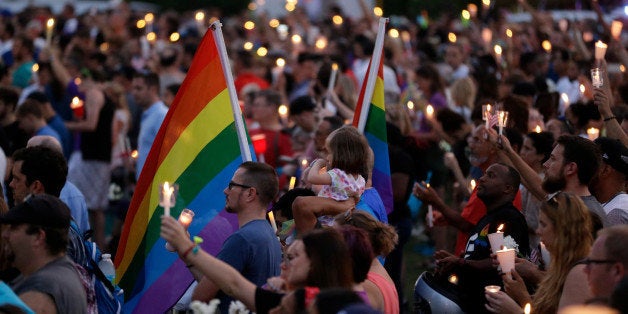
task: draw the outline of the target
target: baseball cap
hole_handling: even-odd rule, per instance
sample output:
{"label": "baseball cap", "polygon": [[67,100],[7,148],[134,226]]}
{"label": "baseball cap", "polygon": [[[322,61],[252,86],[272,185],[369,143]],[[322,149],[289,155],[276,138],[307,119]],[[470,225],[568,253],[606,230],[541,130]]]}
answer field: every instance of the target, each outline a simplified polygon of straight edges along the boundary
{"label": "baseball cap", "polygon": [[44,227],[59,228],[69,228],[70,224],[71,216],[69,208],[60,200],[56,197],[46,194],[29,197],[26,201],[14,207],[5,214],[0,217],[0,223],[12,225],[19,224],[31,224]]}
{"label": "baseball cap", "polygon": [[607,164],[617,171],[622,173],[628,177],[628,148],[619,141],[619,140],[606,137],[601,137],[595,140],[596,145],[599,147],[602,153],[602,160]]}

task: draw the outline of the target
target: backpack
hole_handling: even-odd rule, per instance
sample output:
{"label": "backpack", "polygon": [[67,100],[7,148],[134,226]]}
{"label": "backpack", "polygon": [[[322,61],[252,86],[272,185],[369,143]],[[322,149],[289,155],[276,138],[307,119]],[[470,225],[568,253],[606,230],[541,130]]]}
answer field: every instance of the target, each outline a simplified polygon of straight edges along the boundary
{"label": "backpack", "polygon": [[95,242],[89,240],[91,232],[90,230],[84,234],[81,233],[76,222],[72,220],[70,227],[68,254],[75,263],[85,270],[89,283],[89,287],[95,294],[95,304],[89,304],[92,300],[89,296],[90,292],[88,290],[88,307],[97,308],[99,314],[117,314],[122,313],[122,307],[124,303],[124,295],[122,289],[108,280],[98,266],[98,264],[102,259],[102,254]]}

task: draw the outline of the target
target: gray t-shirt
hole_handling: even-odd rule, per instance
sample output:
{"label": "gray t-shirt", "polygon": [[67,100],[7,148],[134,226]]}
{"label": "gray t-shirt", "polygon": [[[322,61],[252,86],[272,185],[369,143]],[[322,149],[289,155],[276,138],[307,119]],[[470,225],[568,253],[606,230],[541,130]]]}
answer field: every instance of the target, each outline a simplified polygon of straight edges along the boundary
{"label": "gray t-shirt", "polygon": [[66,255],[49,263],[28,277],[19,276],[14,281],[12,287],[14,291],[18,296],[23,293],[31,291],[35,291],[49,295],[55,302],[57,313],[72,314],[83,314],[87,312],[87,299],[85,291],[79,276],[71,260]]}
{"label": "gray t-shirt", "polygon": [[582,200],[592,213],[596,214],[599,218],[604,228],[605,227],[609,226],[609,225],[606,213],[603,208],[601,204],[599,202],[594,196],[590,195],[588,196],[581,196]]}

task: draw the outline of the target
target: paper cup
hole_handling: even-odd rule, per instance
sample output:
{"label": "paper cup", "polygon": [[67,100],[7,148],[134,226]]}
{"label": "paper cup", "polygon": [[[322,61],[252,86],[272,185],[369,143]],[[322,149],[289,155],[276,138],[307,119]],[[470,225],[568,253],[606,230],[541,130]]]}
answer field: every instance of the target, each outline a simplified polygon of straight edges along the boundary
{"label": "paper cup", "polygon": [[504,242],[504,233],[502,232],[498,232],[494,233],[488,234],[488,236],[492,252],[492,253],[496,254],[497,251],[500,250]]}
{"label": "paper cup", "polygon": [[497,256],[497,258],[501,267],[503,273],[510,273],[513,268],[514,268],[515,264],[515,250],[513,249],[505,249],[503,250],[499,250],[496,252]]}

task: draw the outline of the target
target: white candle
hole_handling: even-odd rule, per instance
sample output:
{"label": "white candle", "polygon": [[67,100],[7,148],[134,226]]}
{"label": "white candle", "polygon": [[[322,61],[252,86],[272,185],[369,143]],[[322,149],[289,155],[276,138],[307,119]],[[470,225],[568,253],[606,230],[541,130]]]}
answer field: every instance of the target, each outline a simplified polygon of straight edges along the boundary
{"label": "white candle", "polygon": [[621,33],[623,27],[623,23],[621,21],[613,20],[611,26],[611,37],[612,35],[613,39],[618,40],[620,39]]}
{"label": "white candle", "polygon": [[173,195],[174,191],[174,187],[172,187],[167,181],[162,185],[161,194],[161,199],[162,203],[160,205],[165,208],[164,209],[164,215],[169,216],[170,214],[170,208],[174,205],[171,199]]}
{"label": "white candle", "polygon": [[197,11],[195,14],[195,18],[197,25],[198,30],[202,32],[204,27],[205,15],[206,14],[202,11]]}
{"label": "white candle", "polygon": [[338,65],[337,63],[333,63],[332,65],[332,69],[327,89],[328,92],[333,90],[335,86],[337,76],[338,72]]}
{"label": "white candle", "polygon": [[194,212],[192,210],[185,208],[181,213],[178,219],[179,223],[184,226],[185,229],[187,230],[192,221],[194,216]]}
{"label": "white candle", "polygon": [[487,105],[482,105],[483,119],[485,122],[485,128],[488,129],[489,129],[490,125],[490,121],[492,113],[492,108],[490,104],[485,104]]}
{"label": "white candle", "polygon": [[428,227],[433,227],[433,209],[432,204],[429,204],[428,206],[428,210],[426,219],[427,221]]}
{"label": "white candle", "polygon": [[593,141],[599,137],[599,129],[595,128],[592,127],[592,128],[587,129],[587,133],[589,140]]}
{"label": "white candle", "polygon": [[498,112],[497,110],[498,117],[499,133],[500,137],[503,133],[503,128],[506,126],[508,118],[508,113],[507,111],[499,110]]}
{"label": "white candle", "polygon": [[595,58],[596,60],[600,60],[604,59],[607,48],[608,47],[607,44],[603,43],[602,41],[598,40],[595,44]]}
{"label": "white candle", "polygon": [[502,47],[499,45],[495,45],[494,48],[494,50],[496,58],[497,65],[500,66],[502,62]]}
{"label": "white candle", "polygon": [[277,227],[276,222],[275,220],[273,211],[269,211],[268,214],[268,215],[272,229],[273,229],[274,233],[277,233]]}
{"label": "white candle", "polygon": [[53,18],[49,18],[47,21],[46,26],[46,43],[49,47],[51,45],[52,35],[54,27],[55,21]]}

